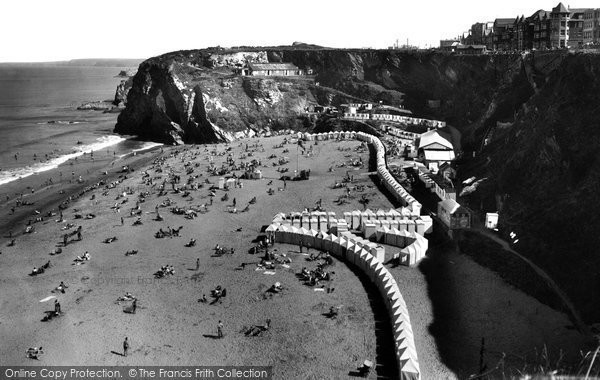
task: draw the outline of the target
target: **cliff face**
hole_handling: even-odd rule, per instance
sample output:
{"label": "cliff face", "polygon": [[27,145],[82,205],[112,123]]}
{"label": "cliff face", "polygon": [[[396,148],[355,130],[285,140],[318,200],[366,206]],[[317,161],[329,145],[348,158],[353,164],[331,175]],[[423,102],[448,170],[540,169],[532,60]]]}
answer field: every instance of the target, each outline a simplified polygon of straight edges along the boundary
{"label": "cliff face", "polygon": [[539,76],[536,91],[522,106],[516,114],[512,124],[492,131],[493,137],[478,161],[480,174],[491,178],[487,193],[481,195],[490,199],[493,193],[499,201],[501,220],[506,233],[514,230],[520,239],[517,248],[545,268],[573,300],[588,322],[600,322],[600,256],[597,248],[600,244],[600,204],[598,196],[600,189],[600,99],[600,55],[572,55],[555,62],[555,67],[544,77]]}
{"label": "cliff face", "polygon": [[[406,107],[422,115],[443,118],[455,124],[466,124],[473,121],[486,107],[496,90],[507,82],[511,82],[520,67],[520,56],[480,57],[460,57],[430,53],[414,54],[391,51],[361,50],[310,50],[268,48],[263,50],[243,51],[200,50],[171,53],[150,59],[141,64],[127,96],[127,107],[120,116],[115,131],[121,133],[138,135],[142,138],[170,143],[221,141],[262,128],[301,127],[304,108],[309,104],[338,105],[346,102],[375,101],[398,105],[406,98]],[[243,77],[234,73],[234,69],[241,67],[248,62],[268,62],[291,62],[303,69],[313,69],[315,76],[279,78],[265,78]],[[428,110],[425,105],[427,99],[444,99],[439,110]]]}
{"label": "cliff face", "polygon": [[[517,231],[520,240],[517,249],[548,271],[570,296],[588,321],[600,321],[600,258],[595,249],[600,243],[600,203],[595,199],[600,186],[600,165],[597,152],[600,147],[600,84],[600,55],[576,55],[556,52],[519,55],[458,56],[435,53],[406,53],[397,51],[266,48],[244,51],[201,50],[170,53],[141,63],[128,95],[126,108],[119,117],[115,131],[167,143],[224,141],[263,128],[293,127],[301,129],[311,126],[300,115],[309,103],[335,106],[345,102],[378,101],[396,105],[402,102],[417,115],[444,120],[462,131],[464,156],[459,162],[459,175],[462,179],[473,176],[490,178],[475,192],[462,200],[477,212],[500,210],[501,232]],[[303,69],[312,69],[316,76],[295,78],[254,78],[235,75],[232,69],[248,62],[291,62]],[[442,100],[440,109],[427,109],[426,100]],[[328,128],[327,123],[318,123],[318,128]]]}

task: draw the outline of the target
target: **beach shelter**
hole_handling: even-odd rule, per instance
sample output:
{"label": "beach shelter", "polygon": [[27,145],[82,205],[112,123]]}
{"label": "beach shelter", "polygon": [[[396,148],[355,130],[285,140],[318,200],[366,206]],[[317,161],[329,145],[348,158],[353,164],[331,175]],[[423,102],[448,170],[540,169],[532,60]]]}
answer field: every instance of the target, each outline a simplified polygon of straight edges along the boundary
{"label": "beach shelter", "polygon": [[355,262],[355,256],[353,250],[355,246],[354,242],[347,238],[345,238],[345,240],[342,246],[342,257],[348,261],[354,264]]}
{"label": "beach shelter", "polygon": [[282,223],[285,219],[286,221],[286,214],[282,213],[279,213],[275,215],[273,219],[273,222],[277,222]]}
{"label": "beach shelter", "polygon": [[326,246],[326,241],[329,235],[324,231],[319,231],[316,237],[315,242],[315,248],[320,250],[327,251]]}
{"label": "beach shelter", "polygon": [[373,223],[368,222],[368,223],[363,224],[363,233],[365,238],[367,239],[376,238],[377,236],[377,228],[375,224]]}
{"label": "beach shelter", "polygon": [[337,234],[337,226],[338,220],[334,218],[331,218],[329,221],[329,232]]}
{"label": "beach shelter", "polygon": [[352,222],[352,229],[359,229],[361,224],[361,213],[359,210],[355,210],[351,212]]}
{"label": "beach shelter", "polygon": [[234,188],[236,180],[232,178],[230,178],[226,180],[226,187],[230,189]]}
{"label": "beach shelter", "polygon": [[407,219],[407,228],[408,232],[416,232],[416,224],[414,220],[409,219],[408,221]]}
{"label": "beach shelter", "polygon": [[416,263],[416,251],[415,246],[414,248],[412,244],[402,249],[401,252],[402,253],[406,254],[408,258],[408,260],[407,264],[410,266],[414,266]]}
{"label": "beach shelter", "polygon": [[279,223],[274,223],[270,225],[265,229],[266,234],[271,237],[271,236],[275,235],[277,230],[281,224]]}
{"label": "beach shelter", "polygon": [[377,258],[370,254],[366,258],[366,267],[365,272],[369,277],[373,283],[376,283],[376,278],[377,276],[375,272],[375,268],[376,268],[378,263],[381,263],[377,259]]}
{"label": "beach shelter", "polygon": [[329,140],[334,139],[334,132],[328,132],[328,138]]}
{"label": "beach shelter", "polygon": [[351,131],[350,134],[350,138],[354,139],[355,137],[356,139],[356,133],[355,131]]}
{"label": "beach shelter", "polygon": [[289,240],[289,244],[299,245],[300,239],[302,235],[301,230],[301,228],[296,228],[298,227],[291,226],[288,231],[290,236]]}
{"label": "beach shelter", "polygon": [[350,212],[345,212],[343,213],[344,217],[345,222],[346,220],[347,225],[351,227],[352,229],[352,213]]}
{"label": "beach shelter", "polygon": [[418,366],[412,360],[408,361],[400,360],[400,380],[421,380],[420,374],[420,370]]}
{"label": "beach shelter", "polygon": [[333,253],[337,244],[336,241],[338,237],[339,236],[337,236],[333,234],[329,234],[329,235],[326,240],[326,248],[329,252]]}
{"label": "beach shelter", "polygon": [[368,266],[367,259],[370,255],[367,249],[363,248],[360,248],[356,253],[356,265],[365,273],[366,273]]}
{"label": "beach shelter", "polygon": [[402,231],[408,231],[408,219],[401,219],[397,222],[399,222],[399,226],[398,229]]}
{"label": "beach shelter", "polygon": [[382,220],[379,220],[379,223],[380,221],[382,227],[386,227],[391,228],[391,224],[389,220],[385,220],[386,219]]}
{"label": "beach shelter", "polygon": [[317,230],[319,229],[318,217],[314,216],[312,216],[309,220],[309,225],[310,229]]}
{"label": "beach shelter", "polygon": [[303,227],[299,229],[298,235],[298,240],[302,239],[303,241],[304,246],[310,247],[314,247],[314,238],[310,231],[310,229]]}
{"label": "beach shelter", "polygon": [[388,213],[388,217],[389,216],[393,219],[391,220],[396,220],[402,218],[402,213],[395,209],[390,209]]}
{"label": "beach shelter", "polygon": [[277,242],[283,243],[287,243],[287,234],[286,230],[287,226],[285,225],[281,225],[275,232],[275,237]]}
{"label": "beach shelter", "polygon": [[385,236],[387,231],[385,231],[383,227],[379,227],[377,228],[376,229],[376,233],[375,238],[377,242],[384,242],[385,244]]}
{"label": "beach shelter", "polygon": [[416,221],[415,219],[416,231],[417,233],[421,235],[424,235],[425,233],[425,223],[423,220],[419,219],[417,219]]}
{"label": "beach shelter", "polygon": [[340,134],[340,132],[336,131],[333,132],[333,137],[334,139],[338,139]]}
{"label": "beach shelter", "polygon": [[375,246],[374,247],[369,244],[369,250],[370,254],[378,260],[378,261],[385,262],[385,249],[384,247],[380,245],[374,244]]}
{"label": "beach shelter", "polygon": [[384,210],[380,209],[375,213],[375,215],[376,219],[382,221],[382,220],[386,220],[386,212]]}
{"label": "beach shelter", "polygon": [[396,237],[395,230],[390,229],[386,227],[382,227],[382,228],[385,232],[384,244],[395,246],[396,244]]}
{"label": "beach shelter", "polygon": [[308,229],[310,228],[310,220],[308,216],[304,216],[304,214],[301,219],[301,228]]}
{"label": "beach shelter", "polygon": [[219,178],[218,184],[218,188],[220,189],[224,189],[225,187],[225,178],[221,177],[222,178]]}
{"label": "beach shelter", "polygon": [[432,232],[433,221],[432,220],[431,216],[427,215],[422,215],[419,219],[423,221],[425,225],[424,230],[425,233],[429,233]]}
{"label": "beach shelter", "polygon": [[[342,238],[344,237],[337,236],[332,242],[332,252],[335,256],[339,258],[343,258],[343,251],[345,248],[346,239]],[[334,236],[336,235],[331,235]]]}
{"label": "beach shelter", "polygon": [[292,223],[291,225],[297,228],[300,228],[301,226],[301,218],[294,218],[296,219],[292,219]]}

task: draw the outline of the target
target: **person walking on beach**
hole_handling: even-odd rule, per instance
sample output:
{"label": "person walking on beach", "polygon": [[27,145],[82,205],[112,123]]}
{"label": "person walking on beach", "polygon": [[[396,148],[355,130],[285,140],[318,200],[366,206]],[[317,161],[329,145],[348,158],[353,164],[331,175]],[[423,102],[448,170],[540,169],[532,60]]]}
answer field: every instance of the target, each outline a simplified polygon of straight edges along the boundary
{"label": "person walking on beach", "polygon": [[121,222],[121,226],[125,225],[124,224],[124,218],[122,217],[120,218]]}
{"label": "person walking on beach", "polygon": [[134,314],[136,313],[137,305],[137,299],[134,299],[132,305],[132,313]]}
{"label": "person walking on beach", "polygon": [[55,300],[55,305],[54,303],[55,308],[55,312],[56,314],[60,314],[61,312],[61,306],[58,300]]}
{"label": "person walking on beach", "polygon": [[129,347],[129,342],[127,337],[125,337],[125,339],[123,343],[123,356],[127,357],[127,355]]}
{"label": "person walking on beach", "polygon": [[68,244],[68,234],[64,234],[63,237],[63,245],[66,247]]}
{"label": "person walking on beach", "polygon": [[219,338],[223,338],[223,328],[224,326],[221,320],[219,320],[217,326],[217,337]]}
{"label": "person walking on beach", "polygon": [[197,258],[196,263],[196,271],[197,271],[199,270],[200,262],[199,258]]}
{"label": "person walking on beach", "polygon": [[299,245],[300,253],[304,252],[303,251],[303,240],[302,237],[299,241]]}

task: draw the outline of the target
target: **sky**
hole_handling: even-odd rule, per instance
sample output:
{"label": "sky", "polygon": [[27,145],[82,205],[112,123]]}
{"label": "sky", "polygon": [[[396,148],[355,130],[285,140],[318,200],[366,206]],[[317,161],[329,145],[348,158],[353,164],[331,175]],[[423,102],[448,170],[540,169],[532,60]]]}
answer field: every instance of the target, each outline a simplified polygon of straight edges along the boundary
{"label": "sky", "polygon": [[[104,0],[98,1],[76,0],[3,0],[0,8],[0,62],[34,62],[66,60],[80,58],[145,58],[177,50],[202,48],[210,46],[267,45],[288,45],[297,41],[332,47],[355,47],[387,48],[396,42],[427,47],[438,46],[440,39],[451,38],[467,31],[472,24],[479,21],[492,21],[496,18],[532,14],[539,9],[549,10],[558,4],[558,0],[505,0],[501,1],[447,0],[370,0],[366,1],[350,0],[335,1],[319,0],[288,1],[284,0],[220,0],[216,1],[190,0]],[[580,0],[574,4],[568,0],[563,4],[574,7],[594,7],[595,0]]]}

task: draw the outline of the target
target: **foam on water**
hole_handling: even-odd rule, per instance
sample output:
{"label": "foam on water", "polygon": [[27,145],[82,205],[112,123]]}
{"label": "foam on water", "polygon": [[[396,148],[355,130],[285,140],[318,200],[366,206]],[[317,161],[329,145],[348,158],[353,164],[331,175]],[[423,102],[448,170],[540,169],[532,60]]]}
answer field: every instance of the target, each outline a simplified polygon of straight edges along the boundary
{"label": "foam on water", "polygon": [[119,143],[127,139],[122,137],[113,135],[99,137],[95,143],[75,146],[71,153],[65,154],[42,163],[37,163],[29,166],[3,171],[0,172],[0,185],[4,184],[39,173],[54,169],[60,165],[70,160],[88,153],[101,150]]}
{"label": "foam on water", "polygon": [[148,150],[153,148],[156,147],[164,145],[165,144],[153,142],[144,142],[142,146],[140,148],[134,149],[130,152],[126,154],[120,155],[119,158],[122,158],[129,155],[133,153],[134,154],[138,152]]}

